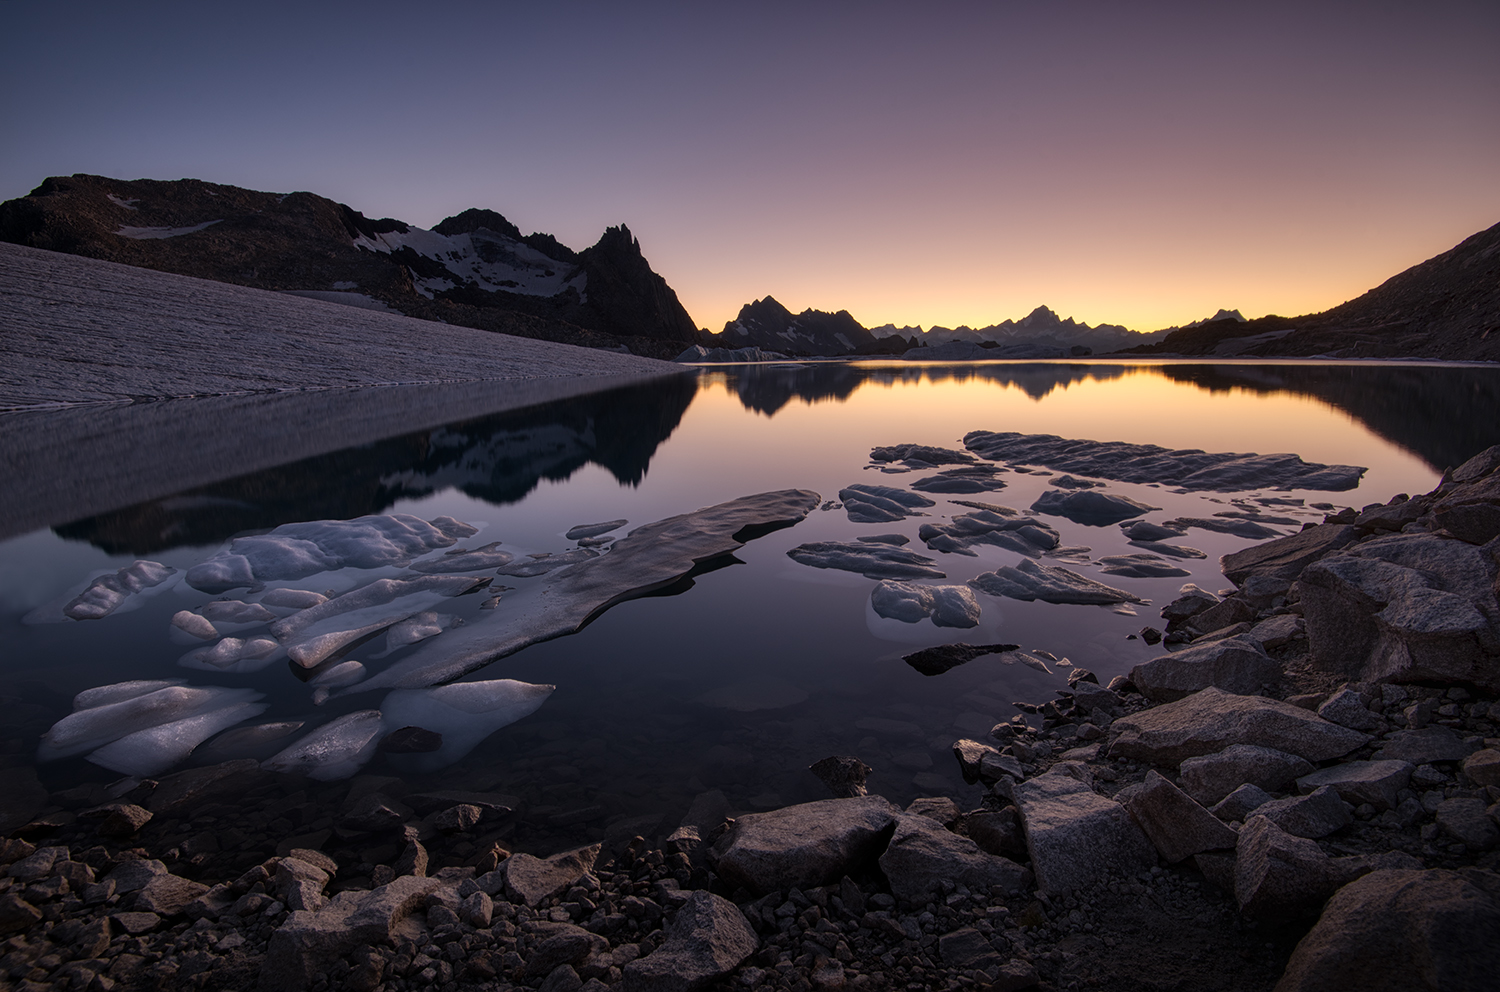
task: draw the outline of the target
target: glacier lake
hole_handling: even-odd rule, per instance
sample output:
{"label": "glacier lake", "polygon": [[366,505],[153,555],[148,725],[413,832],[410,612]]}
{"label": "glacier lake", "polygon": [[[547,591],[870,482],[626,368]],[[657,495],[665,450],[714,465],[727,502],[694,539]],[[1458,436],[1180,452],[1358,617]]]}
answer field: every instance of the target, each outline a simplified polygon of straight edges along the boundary
{"label": "glacier lake", "polygon": [[[901,804],[926,794],[978,803],[983,787],[963,782],[950,747],[1055,696],[1079,667],[1105,682],[1168,650],[1138,637],[1186,582],[1222,590],[1219,557],[1337,512],[1433,489],[1444,471],[1500,439],[1500,379],[1491,368],[1400,363],[1092,363],[1085,361],[946,365],[875,361],[729,366],[371,439],[236,471],[236,450],[276,450],[277,440],[224,414],[214,453],[176,452],[196,473],[149,487],[69,483],[68,451],[58,452],[46,499],[6,510],[0,552],[0,741],[11,767],[32,762],[45,789],[71,803],[40,811],[60,823],[147,780],[226,761],[265,761],[282,804],[258,828],[312,846],[360,843],[345,821],[351,795],[467,793],[490,812],[474,836],[446,855],[457,865],[490,841],[540,852],[595,840],[666,836],[705,794],[731,812],[768,809],[829,796],[807,767],[828,755],[854,755],[872,768],[867,787]],[[235,797],[222,792],[176,815],[182,830],[234,823]],[[902,660],[922,649],[957,643],[1004,647],[943,670]],[[339,437],[336,418],[325,411],[277,428],[288,435]],[[1168,456],[1193,451],[1297,457],[1208,460]],[[253,825],[215,842],[255,844]],[[122,451],[122,472],[151,457]]]}

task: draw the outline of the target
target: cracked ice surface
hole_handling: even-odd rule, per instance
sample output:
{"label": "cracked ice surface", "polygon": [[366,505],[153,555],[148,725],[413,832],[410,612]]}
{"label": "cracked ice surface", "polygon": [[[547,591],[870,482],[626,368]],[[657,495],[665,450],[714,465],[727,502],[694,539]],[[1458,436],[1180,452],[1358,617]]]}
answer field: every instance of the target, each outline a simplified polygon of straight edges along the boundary
{"label": "cracked ice surface", "polygon": [[1005,567],[976,576],[968,584],[976,590],[992,595],[1026,601],[1040,600],[1051,603],[1108,605],[1146,602],[1131,593],[1108,586],[1062,567],[1045,566],[1030,560],[1024,560],[1014,567]]}

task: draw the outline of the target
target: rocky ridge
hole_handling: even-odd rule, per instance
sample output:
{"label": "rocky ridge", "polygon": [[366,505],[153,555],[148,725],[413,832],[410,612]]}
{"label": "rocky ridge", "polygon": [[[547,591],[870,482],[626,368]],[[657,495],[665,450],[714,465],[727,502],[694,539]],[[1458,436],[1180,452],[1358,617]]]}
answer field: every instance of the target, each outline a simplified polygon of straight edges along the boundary
{"label": "rocky ridge", "polygon": [[[49,795],[19,766],[4,771],[0,967],[16,989],[183,987],[349,989],[769,989],[1320,989],[1355,973],[1364,989],[1487,989],[1500,959],[1500,700],[1493,685],[1500,512],[1500,446],[1449,472],[1435,492],[1356,510],[1223,559],[1234,588],[1220,595],[1191,587],[1162,611],[1169,642],[1192,644],[1103,685],[1079,668],[1055,702],[1016,704],[1023,713],[953,747],[962,772],[986,792],[971,810],[941,795],[901,808],[863,791],[864,764],[850,757],[817,763],[836,798],[734,817],[721,794],[705,792],[665,839],[614,836],[545,857],[509,852],[499,838],[514,801],[496,794],[414,793],[400,780],[367,776],[336,786],[265,774],[239,761],[112,789],[88,786]],[[1367,626],[1366,653],[1355,658],[1347,646]]]}
{"label": "rocky ridge", "polygon": [[666,281],[652,270],[627,226],[609,227],[595,245],[576,253],[548,234],[525,235],[496,211],[471,209],[446,219],[428,231],[391,218],[371,219],[347,206],[308,192],[278,194],[198,181],[119,180],[97,176],[50,177],[27,196],[0,203],[0,240],[243,286],[281,291],[463,326],[595,347],[624,348],[653,357],[670,358],[697,339],[697,328]]}

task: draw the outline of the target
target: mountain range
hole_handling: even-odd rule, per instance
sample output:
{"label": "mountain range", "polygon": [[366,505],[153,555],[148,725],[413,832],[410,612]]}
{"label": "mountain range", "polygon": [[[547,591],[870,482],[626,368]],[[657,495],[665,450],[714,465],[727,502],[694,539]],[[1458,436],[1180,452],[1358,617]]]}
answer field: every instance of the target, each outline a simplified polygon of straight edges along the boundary
{"label": "mountain range", "polygon": [[698,339],[698,329],[665,280],[653,271],[627,226],[609,227],[596,244],[577,253],[543,232],[524,236],[505,216],[488,209],[468,209],[426,230],[393,218],[371,219],[348,206],[311,193],[275,194],[198,181],[118,180],[89,175],[49,178],[27,196],[0,203],[0,240],[229,283],[288,292],[510,334],[671,357]]}

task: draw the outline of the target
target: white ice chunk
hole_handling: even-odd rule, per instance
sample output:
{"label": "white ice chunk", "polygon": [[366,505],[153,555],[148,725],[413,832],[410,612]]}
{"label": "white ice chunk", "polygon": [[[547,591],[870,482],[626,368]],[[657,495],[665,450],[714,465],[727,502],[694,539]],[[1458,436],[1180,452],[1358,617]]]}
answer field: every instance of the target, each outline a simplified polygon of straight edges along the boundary
{"label": "white ice chunk", "polygon": [[74,620],[99,619],[115,611],[131,596],[148,588],[157,586],[176,573],[176,569],[155,562],[138,560],[110,575],[101,576],[93,580],[86,589],[63,608],[63,615]]}
{"label": "white ice chunk", "polygon": [[386,653],[421,641],[439,634],[448,629],[460,625],[463,621],[455,615],[424,611],[391,626],[386,633]]}
{"label": "white ice chunk", "polygon": [[136,680],[96,687],[82,691],[74,697],[73,706],[74,712],[138,697],[161,689],[185,684],[183,680]]}
{"label": "white ice chunk", "polygon": [[393,691],[386,696],[381,708],[386,732],[414,725],[443,735],[441,748],[432,752],[390,756],[393,763],[404,771],[429,771],[444,767],[463,758],[481,741],[495,731],[535,712],[555,690],[555,686],[524,683],[516,680],[501,680],[452,684],[429,689]]}
{"label": "white ice chunk", "polygon": [[237,703],[260,699],[260,694],[248,689],[233,689],[221,687],[195,687],[175,685],[116,701],[103,703],[74,712],[56,723],[43,735],[38,751],[38,761],[50,761],[92,751],[129,734]]}
{"label": "white ice chunk", "polygon": [[268,637],[259,637],[246,640],[227,636],[214,645],[196,649],[183,656],[177,663],[183,667],[222,672],[243,673],[255,672],[267,667],[281,656],[281,646],[274,640]]}
{"label": "white ice chunk", "polygon": [[1040,600],[1051,603],[1108,605],[1148,602],[1130,593],[1104,584],[1062,567],[1043,566],[1032,560],[1022,560],[1016,567],[1007,566],[978,575],[968,583],[972,588],[990,595],[1028,601]]}
{"label": "white ice chunk", "polygon": [[171,626],[175,629],[201,640],[213,640],[221,635],[213,623],[205,617],[188,610],[180,610],[172,617]]}
{"label": "white ice chunk", "polygon": [[924,585],[919,583],[887,580],[879,583],[872,593],[872,607],[879,616],[913,624],[930,617],[937,626],[967,628],[977,626],[981,612],[980,606],[971,589],[963,585]]}
{"label": "white ice chunk", "polygon": [[270,629],[286,648],[289,656],[299,665],[310,669],[345,647],[451,598],[487,586],[491,580],[487,577],[438,575],[411,579],[381,579],[276,622]]}
{"label": "white ice chunk", "polygon": [[509,564],[514,558],[514,554],[500,549],[499,541],[474,549],[451,550],[437,557],[414,562],[409,566],[412,571],[427,574],[466,572],[495,568]]}
{"label": "white ice chunk", "polygon": [[576,525],[568,530],[565,535],[566,539],[576,541],[583,538],[597,537],[615,530],[625,525],[628,521],[626,518],[596,523]]}
{"label": "white ice chunk", "polygon": [[352,776],[374,755],[382,735],[382,716],[380,710],[362,710],[339,717],[313,731],[263,762],[262,766],[265,770],[289,773],[301,773],[320,781],[334,781]]}
{"label": "white ice chunk", "polygon": [[136,240],[148,240],[172,238],[199,232],[223,222],[221,218],[191,226],[181,227],[146,227],[122,226],[113,233],[119,236]]}
{"label": "white ice chunk", "polygon": [[261,604],[271,607],[301,610],[316,606],[326,601],[328,597],[313,591],[291,588],[276,588],[267,591],[260,599]]}
{"label": "white ice chunk", "polygon": [[286,746],[305,726],[306,720],[272,722],[227,730],[201,746],[194,752],[196,761],[204,763],[219,763],[230,760],[252,758],[256,760],[263,760]]}
{"label": "white ice chunk", "polygon": [[242,702],[126,735],[88,755],[87,760],[123,774],[138,776],[151,776],[163,772],[184,760],[202,742],[220,731],[264,712],[267,705],[253,702]]}
{"label": "white ice chunk", "polygon": [[260,604],[254,604],[236,600],[217,600],[203,605],[197,612],[210,621],[234,624],[250,624],[274,621],[278,616]]}
{"label": "white ice chunk", "polygon": [[336,687],[352,684],[361,680],[367,676],[367,671],[364,665],[357,661],[347,661],[335,665],[317,675],[310,681],[311,685]]}

